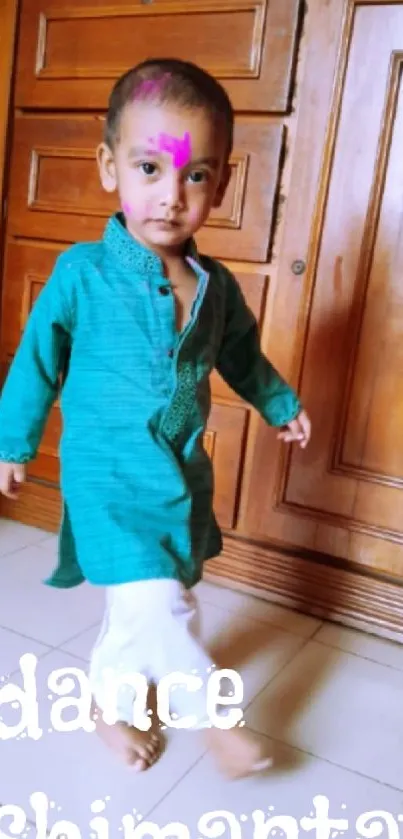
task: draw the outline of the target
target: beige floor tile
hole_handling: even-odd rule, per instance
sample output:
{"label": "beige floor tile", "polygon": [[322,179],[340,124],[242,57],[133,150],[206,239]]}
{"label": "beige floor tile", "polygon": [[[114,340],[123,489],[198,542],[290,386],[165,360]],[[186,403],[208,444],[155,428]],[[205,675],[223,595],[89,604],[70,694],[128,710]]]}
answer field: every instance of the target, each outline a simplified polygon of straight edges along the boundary
{"label": "beige floor tile", "polygon": [[[188,834],[184,831],[180,838],[222,836],[234,839],[267,839],[273,837],[295,839],[344,836],[348,839],[381,836],[395,839],[399,836],[397,816],[403,811],[403,794],[397,791],[286,746],[272,743],[275,766],[267,776],[232,782],[222,779],[209,756],[205,756],[180,782],[168,796],[146,817],[161,829],[172,822],[179,822],[186,826]],[[371,821],[365,814],[375,810],[385,811],[386,817],[397,832],[388,831],[384,823],[384,832],[376,832],[372,821],[372,834],[369,826]],[[321,830],[312,824],[300,823],[303,818],[312,819],[321,812],[321,806],[324,810]],[[272,829],[269,833],[268,819],[289,816],[288,828],[284,821],[272,822]],[[326,831],[326,811],[330,821],[345,819],[344,825],[334,823],[330,830]],[[361,819],[357,826],[364,824],[363,832],[356,829],[357,819]],[[167,831],[169,836],[178,834]]]}
{"label": "beige floor tile", "polygon": [[42,548],[52,554],[56,559],[58,548],[58,541],[59,543],[58,535],[54,534],[47,534],[45,538],[40,543]]}
{"label": "beige floor tile", "polygon": [[99,633],[101,624],[98,621],[96,624],[73,638],[66,641],[61,645],[61,649],[81,659],[85,662],[89,661],[92,649]]}
{"label": "beige floor tile", "polygon": [[278,627],[307,638],[311,637],[321,625],[322,621],[313,617],[306,615],[242,592],[214,584],[203,580],[196,588],[197,593],[201,600],[208,602],[225,609],[266,622]]}
{"label": "beige floor tile", "polygon": [[51,648],[10,630],[0,627],[0,677],[6,677],[19,669],[19,663],[20,657],[26,653],[32,653],[38,658],[49,652]]}
{"label": "beige floor tile", "polygon": [[4,627],[28,636],[41,643],[51,646],[58,646],[78,632],[83,631],[101,619],[105,593],[99,588],[84,584],[73,589],[65,590],[53,588],[43,584],[43,579],[49,576],[54,566],[53,558],[37,544],[20,550],[10,556],[0,557],[0,624]]}
{"label": "beige floor tile", "polygon": [[[234,783],[221,779],[205,751],[201,734],[168,731],[168,747],[157,767],[139,776],[119,764],[92,733],[59,733],[51,727],[47,675],[58,667],[75,667],[84,672],[99,629],[103,608],[103,591],[87,585],[66,592],[45,587],[41,582],[54,566],[57,549],[56,536],[0,519],[0,676],[18,671],[20,655],[31,651],[38,659],[37,679],[40,721],[44,733],[37,742],[26,737],[1,742],[0,802],[18,804],[31,820],[35,816],[28,799],[34,791],[44,792],[48,801],[56,803],[49,810],[48,827],[63,818],[80,827],[80,839],[90,837],[91,803],[101,799],[109,828],[107,839],[134,839],[132,831],[122,832],[122,817],[140,815],[161,827],[175,820],[185,825],[179,839],[220,837],[235,839],[299,839],[320,834],[298,822],[313,813],[315,795],[328,798],[331,818],[349,821],[344,832],[336,825],[319,839],[367,839],[371,837],[397,839],[403,832],[403,646],[305,616],[242,593],[204,581],[196,588],[201,602],[202,637],[220,667],[235,668],[243,678],[245,717],[252,727],[270,737],[276,765],[268,776]],[[254,828],[253,811],[264,811],[257,819],[284,814],[296,819],[300,833],[282,832],[279,826]],[[19,719],[20,711],[1,700],[1,691],[7,681],[0,683],[0,722],[10,725]],[[383,829],[363,820],[362,815],[373,810],[384,810]],[[212,811],[227,811],[227,820],[220,831]],[[0,808],[0,829],[14,835]],[[26,839],[37,839],[37,830],[32,824],[26,828]],[[22,683],[19,671],[9,681]],[[76,713],[66,709],[64,719],[71,719]],[[48,650],[61,645],[63,650]]]}
{"label": "beige floor tile", "polygon": [[310,640],[301,651],[252,703],[246,714],[246,719],[253,728],[277,739],[339,765],[403,790],[403,676],[401,672],[368,660],[339,651]]}
{"label": "beige floor tile", "polygon": [[46,538],[46,532],[40,529],[24,525],[14,521],[0,518],[0,557],[12,553],[30,545],[38,544]]}
{"label": "beige floor tile", "polygon": [[[141,814],[150,811],[175,785],[203,754],[203,744],[198,733],[168,731],[168,746],[159,763],[146,773],[137,774],[119,763],[94,734],[83,731],[63,732],[57,731],[51,721],[51,709],[61,699],[53,692],[53,700],[49,699],[50,692],[47,681],[52,672],[60,668],[77,668],[83,673],[83,664],[78,659],[58,651],[54,651],[38,663],[36,679],[39,713],[39,725],[44,733],[36,740],[26,737],[3,740],[1,747],[0,801],[20,806],[31,821],[35,821],[35,812],[30,803],[30,796],[36,792],[44,793],[48,802],[55,802],[56,807],[49,809],[48,828],[58,819],[67,819],[79,826],[82,837],[90,836],[91,803],[102,799],[106,807],[105,813],[110,825],[110,837],[119,837],[118,828],[123,814],[133,814],[133,807]],[[17,725],[21,717],[20,710],[4,702],[0,707],[2,722],[8,726]],[[75,687],[66,686],[64,697],[81,696],[78,680],[74,677]],[[63,720],[73,720],[77,717],[76,709],[70,706],[63,713]],[[21,677],[10,680],[17,685],[22,683]]]}
{"label": "beige floor tile", "polygon": [[305,643],[305,639],[270,624],[255,620],[244,614],[239,615],[233,612],[229,612],[214,605],[205,603],[202,608],[202,638],[218,666],[235,670],[240,674],[244,685],[244,707],[248,704],[255,695],[279,673],[284,666],[296,656]]}
{"label": "beige floor tile", "polygon": [[375,637],[368,634],[341,626],[329,623],[324,623],[315,636],[315,640],[330,646],[397,669],[403,670],[403,644]]}

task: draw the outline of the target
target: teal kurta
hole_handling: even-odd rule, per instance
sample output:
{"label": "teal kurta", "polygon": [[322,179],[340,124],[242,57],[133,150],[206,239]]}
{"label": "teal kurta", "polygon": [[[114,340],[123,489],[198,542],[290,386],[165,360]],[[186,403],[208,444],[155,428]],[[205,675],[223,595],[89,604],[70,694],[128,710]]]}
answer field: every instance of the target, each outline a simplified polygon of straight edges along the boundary
{"label": "teal kurta", "polygon": [[60,533],[58,566],[47,583],[59,587],[72,587],[86,580],[94,584],[108,585],[153,578],[175,578],[189,588],[201,578],[203,561],[219,554],[222,547],[221,534],[212,510],[213,476],[211,463],[202,445],[211,403],[209,376],[214,366],[236,393],[255,407],[271,426],[283,426],[296,417],[301,408],[298,398],[261,353],[257,325],[232,274],[216,260],[198,255],[194,242],[189,243],[187,258],[199,280],[189,322],[179,335],[175,325],[175,298],[159,257],[132,238],[125,227],[122,215],[110,218],[101,241],[74,245],[60,256],[33,309],[0,398],[0,460],[24,464],[35,457],[52,403],[60,396],[63,425],[60,452],[63,517]]}

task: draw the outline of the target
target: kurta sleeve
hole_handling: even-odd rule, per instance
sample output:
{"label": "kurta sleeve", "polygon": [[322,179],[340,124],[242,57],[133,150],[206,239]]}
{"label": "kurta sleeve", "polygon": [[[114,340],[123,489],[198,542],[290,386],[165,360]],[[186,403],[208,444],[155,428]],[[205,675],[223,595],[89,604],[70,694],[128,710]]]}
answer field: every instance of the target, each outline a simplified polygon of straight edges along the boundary
{"label": "kurta sleeve", "polygon": [[261,351],[259,331],[255,317],[248,307],[238,283],[232,275],[228,273],[226,291],[226,320],[223,337],[216,364],[217,370],[230,387],[242,398],[253,406],[271,426],[280,427],[287,424],[297,417],[302,409],[302,405],[293,389],[288,385]]}
{"label": "kurta sleeve", "polygon": [[52,405],[58,396],[60,387],[59,376],[64,372],[68,357],[72,327],[72,294],[65,290],[70,278],[64,254],[57,260],[51,275],[36,301],[26,325],[23,336],[12,363],[0,397],[0,461],[24,463],[35,458]]}

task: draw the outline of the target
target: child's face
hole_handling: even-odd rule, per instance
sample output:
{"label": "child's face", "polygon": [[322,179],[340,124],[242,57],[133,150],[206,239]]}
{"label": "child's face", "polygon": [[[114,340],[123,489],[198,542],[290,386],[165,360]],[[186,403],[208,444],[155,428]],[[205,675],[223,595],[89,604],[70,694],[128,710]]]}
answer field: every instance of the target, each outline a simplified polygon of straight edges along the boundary
{"label": "child's face", "polygon": [[182,244],[204,224],[212,207],[220,206],[229,178],[229,168],[226,158],[226,139],[202,109],[188,109],[142,101],[126,105],[121,115],[119,138],[113,152],[103,143],[98,150],[98,161],[102,184],[107,191],[112,192],[117,188],[129,233],[149,247],[165,255],[179,252]]}

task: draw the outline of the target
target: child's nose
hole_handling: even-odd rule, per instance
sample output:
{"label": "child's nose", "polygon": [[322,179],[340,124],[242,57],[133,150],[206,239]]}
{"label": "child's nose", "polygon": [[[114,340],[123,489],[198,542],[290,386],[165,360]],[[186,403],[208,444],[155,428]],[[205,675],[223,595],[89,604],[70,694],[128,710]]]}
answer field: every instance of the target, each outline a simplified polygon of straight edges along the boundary
{"label": "child's nose", "polygon": [[165,188],[162,193],[161,204],[166,207],[176,208],[184,205],[184,189],[180,178],[174,173],[173,176],[166,180]]}

